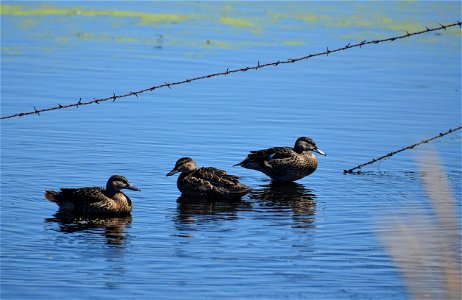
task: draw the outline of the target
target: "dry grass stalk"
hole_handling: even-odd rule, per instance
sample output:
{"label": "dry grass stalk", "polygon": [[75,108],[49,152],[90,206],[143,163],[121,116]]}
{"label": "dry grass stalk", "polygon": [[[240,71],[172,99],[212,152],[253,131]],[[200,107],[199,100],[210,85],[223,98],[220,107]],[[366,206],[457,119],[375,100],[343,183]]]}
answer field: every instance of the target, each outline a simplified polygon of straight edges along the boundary
{"label": "dry grass stalk", "polygon": [[388,226],[380,234],[392,258],[401,271],[406,282],[410,298],[417,299],[448,299],[461,300],[461,239],[458,207],[452,194],[448,179],[442,169],[437,155],[433,152],[429,152],[421,156],[418,161],[424,184],[434,213],[433,215],[425,214],[422,210],[412,211],[407,218],[395,218],[390,221]]}

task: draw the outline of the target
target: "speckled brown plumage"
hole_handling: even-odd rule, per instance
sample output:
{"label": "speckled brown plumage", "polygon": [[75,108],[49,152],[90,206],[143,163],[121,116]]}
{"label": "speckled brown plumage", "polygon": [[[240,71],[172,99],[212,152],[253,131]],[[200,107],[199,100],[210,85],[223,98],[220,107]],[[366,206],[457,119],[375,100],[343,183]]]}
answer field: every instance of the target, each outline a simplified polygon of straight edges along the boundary
{"label": "speckled brown plumage", "polygon": [[263,150],[253,151],[249,154],[245,160],[236,165],[249,169],[253,169],[261,172],[270,177],[273,181],[286,182],[295,181],[311,174],[317,169],[318,163],[316,156],[308,151],[313,151],[322,155],[326,155],[321,150],[317,148],[315,142],[311,139],[307,137],[301,137],[297,139],[294,148],[284,147],[275,147]]}
{"label": "speckled brown plumage", "polygon": [[118,215],[129,214],[132,210],[132,202],[128,196],[121,192],[121,189],[127,189],[139,191],[139,189],[131,185],[125,177],[117,175],[112,175],[107,182],[106,188],[98,187],[70,188],[61,188],[59,192],[50,190],[45,192],[45,198],[57,204],[61,210],[74,212],[80,214],[114,215]]}
{"label": "speckled brown plumage", "polygon": [[177,187],[182,194],[187,196],[207,198],[239,198],[246,194],[250,191],[250,188],[240,183],[237,176],[230,175],[225,171],[211,167],[204,167],[198,168],[193,160],[187,156],[177,161],[174,168],[166,176],[170,176],[176,173],[181,172],[181,173],[177,181]]}

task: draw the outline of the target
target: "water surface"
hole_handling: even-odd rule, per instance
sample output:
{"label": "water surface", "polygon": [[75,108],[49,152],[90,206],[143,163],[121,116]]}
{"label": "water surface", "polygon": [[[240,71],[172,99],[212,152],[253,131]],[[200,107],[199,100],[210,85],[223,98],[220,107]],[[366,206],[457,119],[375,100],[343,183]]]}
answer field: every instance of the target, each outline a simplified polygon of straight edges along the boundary
{"label": "water surface", "polygon": [[[363,175],[343,175],[343,170],[458,126],[461,119],[461,64],[460,29],[453,29],[384,44],[364,47],[296,63],[199,81],[122,100],[1,121],[1,295],[3,299],[104,299],[110,297],[146,299],[400,299],[408,297],[402,276],[376,232],[389,231],[389,216],[406,217],[415,209],[430,214],[432,208],[422,184],[422,174],[415,164],[416,151],[407,151],[364,169]],[[348,2],[254,3],[80,2],[24,3],[2,2],[1,115],[112,95],[224,70],[302,56],[366,40],[386,37],[460,20],[460,2],[414,2],[398,3]],[[73,220],[56,214],[56,207],[42,197],[46,189],[103,185],[111,174],[123,174],[142,192],[127,191],[135,205],[131,218]],[[249,151],[273,146],[292,145],[298,136],[311,136],[328,156],[319,158],[319,169],[312,175],[290,185],[275,185],[259,172],[230,167],[243,159]],[[226,169],[254,190],[237,202],[183,202],[172,177],[164,177],[181,156],[192,156],[199,165]],[[422,147],[437,150],[460,209],[461,155],[460,133],[454,133]],[[428,286],[437,289],[440,283],[430,280]]]}

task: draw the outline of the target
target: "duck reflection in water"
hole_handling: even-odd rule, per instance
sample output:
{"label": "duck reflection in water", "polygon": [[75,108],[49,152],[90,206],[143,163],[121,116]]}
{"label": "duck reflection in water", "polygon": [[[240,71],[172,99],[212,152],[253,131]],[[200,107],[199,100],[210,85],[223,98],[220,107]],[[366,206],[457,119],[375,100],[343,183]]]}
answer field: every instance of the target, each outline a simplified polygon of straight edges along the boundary
{"label": "duck reflection in water", "polygon": [[316,195],[311,190],[307,189],[301,184],[294,182],[273,182],[266,185],[262,185],[260,189],[253,190],[251,194],[251,198],[260,201],[260,205],[266,207],[279,208],[282,212],[288,208],[292,210],[293,219],[297,224],[293,227],[304,228],[310,228],[315,227],[313,223],[314,223],[316,212]]}
{"label": "duck reflection in water", "polygon": [[60,211],[53,216],[55,217],[45,219],[45,223],[57,223],[59,227],[58,227],[57,231],[65,233],[86,232],[89,234],[101,233],[102,229],[106,240],[107,244],[122,246],[125,244],[126,233],[125,232],[126,227],[130,225],[132,220],[131,215],[107,217],[101,216],[96,216],[92,217],[79,215],[72,213]]}
{"label": "duck reflection in water", "polygon": [[177,200],[177,213],[176,221],[179,230],[187,230],[191,229],[191,225],[198,225],[228,220],[236,220],[238,217],[238,212],[244,210],[249,210],[252,208],[249,202],[238,199],[211,199],[181,195]]}

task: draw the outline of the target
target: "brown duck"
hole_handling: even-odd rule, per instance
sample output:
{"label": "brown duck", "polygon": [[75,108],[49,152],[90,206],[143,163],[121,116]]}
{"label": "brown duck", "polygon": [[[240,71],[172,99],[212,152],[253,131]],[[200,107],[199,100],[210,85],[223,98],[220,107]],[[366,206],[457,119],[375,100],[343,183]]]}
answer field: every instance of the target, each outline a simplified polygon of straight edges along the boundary
{"label": "brown duck", "polygon": [[313,173],[317,169],[318,163],[316,156],[309,151],[313,151],[325,156],[326,154],[318,148],[313,139],[306,137],[301,137],[297,139],[293,148],[287,147],[275,147],[267,149],[250,152],[245,160],[235,165],[236,166],[241,166],[248,169],[253,169],[261,172],[270,177],[273,181],[280,182],[289,182],[298,180]]}
{"label": "brown duck", "polygon": [[134,186],[132,186],[124,176],[114,175],[107,180],[106,188],[98,187],[70,188],[61,188],[59,192],[51,190],[46,191],[44,195],[46,199],[57,204],[61,210],[82,214],[113,215],[119,215],[130,214],[132,210],[132,203],[129,197],[120,190],[124,189],[128,189],[136,191],[140,191],[140,189]]}
{"label": "brown duck", "polygon": [[235,198],[239,198],[246,194],[250,191],[250,188],[240,183],[237,176],[230,175],[225,171],[212,167],[204,167],[198,168],[194,160],[188,157],[183,157],[178,160],[172,170],[165,175],[170,176],[179,172],[181,173],[177,181],[177,186],[182,195],[193,197],[230,199]]}

